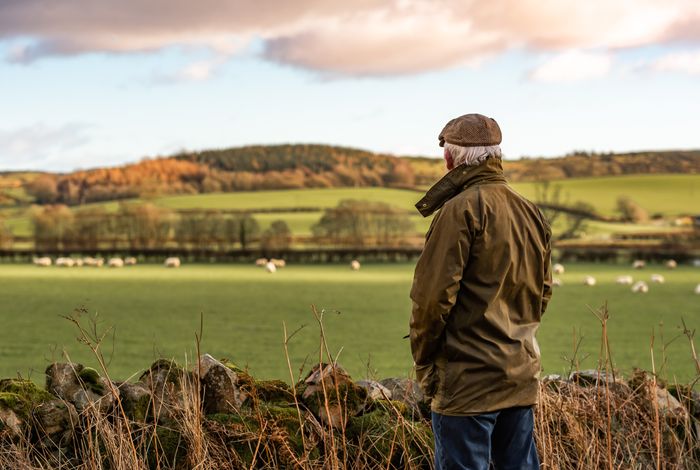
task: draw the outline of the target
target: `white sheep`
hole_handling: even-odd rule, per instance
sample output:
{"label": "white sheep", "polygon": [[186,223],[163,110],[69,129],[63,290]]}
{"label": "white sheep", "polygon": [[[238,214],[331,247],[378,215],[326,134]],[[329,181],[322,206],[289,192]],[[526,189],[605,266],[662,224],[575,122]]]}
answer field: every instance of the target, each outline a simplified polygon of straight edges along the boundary
{"label": "white sheep", "polygon": [[656,283],[664,283],[665,281],[665,279],[663,275],[657,274],[652,274],[651,277],[651,282]]}
{"label": "white sheep", "polygon": [[124,260],[121,258],[114,257],[116,258],[110,258],[108,261],[108,266],[112,268],[120,268],[124,267]]}
{"label": "white sheep", "polygon": [[694,293],[700,295],[700,284],[699,284],[695,287],[694,292]]}
{"label": "white sheep", "polygon": [[287,265],[286,264],[285,260],[281,259],[275,259],[273,258],[269,260],[271,261],[269,262],[273,263],[276,268],[283,268]]}
{"label": "white sheep", "polygon": [[644,260],[635,260],[633,263],[632,267],[635,269],[642,269],[644,268],[646,264]]}
{"label": "white sheep", "polygon": [[168,268],[176,268],[180,267],[181,263],[181,262],[179,257],[167,257],[164,263],[164,266]]}
{"label": "white sheep", "polygon": [[48,267],[52,265],[52,259],[48,257],[40,257],[38,258],[34,258],[33,260],[33,264],[40,267]]}
{"label": "white sheep", "polygon": [[269,273],[275,273],[277,270],[277,268],[275,264],[271,261],[268,261],[265,266],[265,270]]}
{"label": "white sheep", "polygon": [[96,258],[95,261],[95,267],[102,267],[104,264],[104,259],[102,258]]}
{"label": "white sheep", "polygon": [[71,258],[67,257],[60,257],[56,259],[55,265],[59,267],[72,267],[75,265],[75,261]]}
{"label": "white sheep", "polygon": [[350,264],[351,269],[354,271],[359,271],[361,266],[359,261],[357,260],[352,260]]}
{"label": "white sheep", "polygon": [[583,280],[583,284],[587,286],[595,286],[596,284],[596,280],[594,277],[590,276],[585,276]]}
{"label": "white sheep", "polygon": [[268,259],[266,258],[260,258],[255,260],[255,265],[259,267],[263,267],[268,263]]}
{"label": "white sheep", "polygon": [[643,281],[639,281],[633,285],[631,289],[633,293],[647,293],[649,289],[647,284]]}
{"label": "white sheep", "polygon": [[671,259],[670,259],[666,261],[665,266],[666,264],[667,269],[676,269],[677,267],[677,263],[675,260]]}
{"label": "white sheep", "polygon": [[558,287],[563,285],[561,279],[557,278],[553,278],[552,281],[552,286],[556,286]]}
{"label": "white sheep", "polygon": [[84,262],[82,258],[78,258],[74,259],[74,266],[78,267],[82,267],[84,264]]}
{"label": "white sheep", "polygon": [[632,285],[634,281],[632,276],[628,275],[621,275],[616,278],[616,282],[617,284],[626,285]]}
{"label": "white sheep", "polygon": [[565,269],[563,265],[558,263],[555,263],[552,268],[553,274],[561,275],[562,274],[565,272]]}
{"label": "white sheep", "polygon": [[124,264],[128,266],[133,266],[137,264],[137,260],[135,257],[131,256],[132,257],[126,257],[124,260]]}

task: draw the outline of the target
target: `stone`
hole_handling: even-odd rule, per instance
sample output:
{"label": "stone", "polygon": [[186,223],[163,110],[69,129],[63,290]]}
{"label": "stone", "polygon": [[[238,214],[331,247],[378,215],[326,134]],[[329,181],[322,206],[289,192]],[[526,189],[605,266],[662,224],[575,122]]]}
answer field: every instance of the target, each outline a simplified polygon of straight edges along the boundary
{"label": "stone", "polygon": [[22,434],[22,429],[24,424],[13,410],[9,408],[6,408],[0,401],[0,432],[6,429],[9,430],[10,435],[14,438],[19,438]]}
{"label": "stone", "polygon": [[43,403],[36,407],[33,412],[33,420],[36,424],[36,428],[43,444],[52,447],[61,448],[69,445],[72,441],[74,433],[74,429],[78,422],[78,414],[75,407],[70,403],[57,399]]}
{"label": "stone", "polygon": [[356,382],[356,385],[366,390],[370,399],[375,400],[382,400],[380,399],[390,400],[392,399],[392,395],[390,390],[380,383],[376,381],[372,380],[363,380]]}
{"label": "stone", "polygon": [[367,391],[355,384],[349,374],[338,364],[334,365],[324,363],[314,366],[306,378],[297,388],[306,407],[325,424],[329,425],[336,429],[341,429],[346,425],[347,418],[359,414],[364,408],[367,397]]}
{"label": "stone", "polygon": [[149,416],[152,405],[152,395],[150,391],[144,384],[140,383],[132,384],[128,382],[120,382],[115,384],[120,392],[121,405],[127,417],[135,421],[145,422]]}
{"label": "stone", "polygon": [[653,398],[656,402],[656,405],[659,412],[659,416],[668,421],[678,423],[685,422],[688,418],[689,414],[685,407],[667,390],[656,385]]}
{"label": "stone", "polygon": [[152,364],[140,377],[138,383],[151,393],[153,399],[151,409],[154,421],[171,420],[175,418],[174,412],[175,408],[181,408],[183,403],[182,395],[183,387],[183,380],[192,380],[191,375],[178,366],[176,362],[168,359],[159,359]]}
{"label": "stone", "polygon": [[205,354],[200,357],[199,362],[200,384],[203,402],[203,406],[205,414],[225,413],[234,413],[238,411],[246,400],[247,396],[241,389],[238,375],[233,370],[214,358],[210,354]]}
{"label": "stone", "polygon": [[46,370],[46,387],[47,391],[74,405],[77,410],[81,411],[94,406],[102,413],[106,413],[110,411],[115,401],[115,392],[118,398],[118,390],[112,390],[113,386],[106,378],[101,377],[97,371],[77,363],[53,363]]}
{"label": "stone", "polygon": [[380,381],[380,384],[387,388],[391,393],[392,399],[403,402],[411,409],[414,416],[422,416],[427,419],[430,415],[430,399],[426,398],[419,385],[415,380],[407,378],[388,378]]}

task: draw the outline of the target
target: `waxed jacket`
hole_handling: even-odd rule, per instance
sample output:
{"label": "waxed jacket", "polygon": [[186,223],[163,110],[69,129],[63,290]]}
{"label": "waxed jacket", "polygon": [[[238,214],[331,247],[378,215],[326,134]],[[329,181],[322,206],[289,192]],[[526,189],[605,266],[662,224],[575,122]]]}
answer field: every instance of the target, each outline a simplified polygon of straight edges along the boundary
{"label": "waxed jacket", "polygon": [[499,158],[490,158],[478,166],[462,165],[450,171],[428,191],[416,206],[424,217],[439,209],[426,236],[425,246],[417,264],[410,296],[413,302],[410,324],[410,341],[416,369],[416,377],[426,395],[432,398],[432,410],[442,414],[459,416],[483,413],[511,407],[532,405],[537,402],[540,359],[535,335],[551,294],[551,228],[538,208],[507,185]]}

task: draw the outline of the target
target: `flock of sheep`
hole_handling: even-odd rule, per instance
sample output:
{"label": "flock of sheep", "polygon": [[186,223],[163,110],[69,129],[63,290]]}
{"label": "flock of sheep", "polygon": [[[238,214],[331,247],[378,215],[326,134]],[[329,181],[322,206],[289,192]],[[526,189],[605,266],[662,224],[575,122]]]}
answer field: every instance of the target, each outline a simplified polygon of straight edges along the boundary
{"label": "flock of sheep", "polygon": [[[631,285],[632,292],[637,293],[647,293],[649,290],[649,285],[643,280],[634,281],[634,278],[630,275],[621,275],[616,278],[616,283],[622,285]],[[661,284],[665,282],[664,276],[655,272],[650,277],[651,282]],[[566,271],[562,264],[553,264],[552,271],[554,275],[561,275]],[[594,276],[586,275],[583,280],[583,284],[587,286],[595,286],[597,282]],[[646,263],[642,260],[635,260],[631,267],[638,270],[646,268]],[[668,260],[665,264],[666,268],[671,270],[677,268],[677,262],[674,260]],[[560,278],[553,277],[552,282],[553,286],[560,286],[563,284]],[[695,294],[700,295],[700,283],[694,289]]]}
{"label": "flock of sheep", "polygon": [[[49,267],[53,265],[60,267],[101,267],[105,265],[105,258],[85,257],[74,258],[72,257],[60,257],[56,258],[55,262],[49,257],[34,257],[33,264],[40,267]],[[123,258],[117,257],[107,259],[106,266],[113,268],[121,268],[127,266],[132,266],[137,264],[137,259],[134,257],[127,257]],[[168,257],[164,263],[164,267],[175,268],[180,266],[182,261],[177,257]]]}
{"label": "flock of sheep", "polygon": [[[255,265],[259,267],[263,267],[268,273],[274,273],[280,268],[284,268],[286,264],[285,260],[272,258],[270,259],[264,258],[260,258],[255,261]],[[350,268],[354,271],[359,271],[361,266],[359,260],[353,260],[350,264]]]}

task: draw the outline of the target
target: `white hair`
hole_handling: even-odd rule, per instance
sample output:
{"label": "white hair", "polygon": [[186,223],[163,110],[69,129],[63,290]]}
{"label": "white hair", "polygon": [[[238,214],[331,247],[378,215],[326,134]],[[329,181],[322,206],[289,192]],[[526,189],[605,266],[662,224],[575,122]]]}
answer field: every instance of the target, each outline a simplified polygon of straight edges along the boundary
{"label": "white hair", "polygon": [[465,163],[469,166],[475,166],[480,164],[487,159],[495,157],[500,158],[502,154],[501,149],[499,145],[487,146],[464,147],[446,142],[445,141],[444,146],[449,152],[452,157],[455,167]]}

